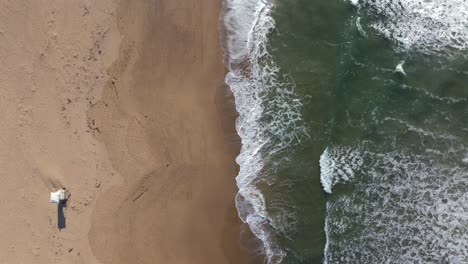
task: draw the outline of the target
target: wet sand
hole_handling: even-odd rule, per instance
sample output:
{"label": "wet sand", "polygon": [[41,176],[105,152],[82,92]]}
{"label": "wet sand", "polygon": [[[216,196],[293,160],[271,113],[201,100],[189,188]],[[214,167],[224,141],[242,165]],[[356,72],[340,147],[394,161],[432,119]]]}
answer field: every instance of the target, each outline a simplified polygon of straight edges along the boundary
{"label": "wet sand", "polygon": [[218,23],[221,0],[164,1],[121,1],[117,17],[122,40],[119,57],[110,70],[111,80],[105,86],[101,100],[87,112],[95,137],[105,144],[113,166],[120,176],[115,179],[114,186],[98,199],[89,234],[89,241],[93,252],[100,262],[108,263],[248,263],[245,252],[241,250],[239,236],[241,224],[234,206],[234,199],[236,191],[235,178],[238,169],[234,159],[238,152],[238,142],[233,131],[235,114],[227,114],[223,105],[225,98],[223,55],[219,44]]}

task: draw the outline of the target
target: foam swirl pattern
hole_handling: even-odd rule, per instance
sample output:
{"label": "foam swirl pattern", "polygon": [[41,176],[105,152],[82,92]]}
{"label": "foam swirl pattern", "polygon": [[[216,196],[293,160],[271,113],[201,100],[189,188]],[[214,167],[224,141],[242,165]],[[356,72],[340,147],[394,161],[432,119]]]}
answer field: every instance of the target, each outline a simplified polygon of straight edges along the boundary
{"label": "foam swirl pattern", "polygon": [[369,27],[373,28],[402,48],[416,50],[427,53],[441,52],[442,53],[465,50],[468,46],[468,2],[463,0],[354,0],[350,2],[359,8],[361,12],[368,14],[369,18]]}
{"label": "foam swirl pattern", "polygon": [[[468,76],[465,70],[468,41],[468,3],[464,1],[430,1],[409,0],[403,1],[360,0],[349,2],[357,8],[346,31],[346,43],[343,47],[343,57],[341,81],[334,94],[342,105],[336,106],[333,126],[329,129],[333,137],[320,159],[322,185],[327,194],[325,229],[327,243],[325,247],[324,263],[468,263],[468,234],[465,230],[468,222],[468,168],[466,160],[468,145],[467,123],[468,97],[465,86]],[[404,73],[393,69],[404,60]]]}
{"label": "foam swirl pattern", "polygon": [[264,195],[259,185],[266,184],[274,177],[274,167],[270,166],[266,168],[265,164],[273,157],[277,157],[289,148],[298,144],[308,135],[302,121],[301,112],[302,105],[294,91],[294,83],[286,76],[280,76],[278,67],[268,52],[268,35],[275,28],[275,23],[270,14],[273,7],[273,1],[263,0],[225,0],[225,13],[222,21],[225,29],[226,63],[229,71],[225,80],[230,87],[235,97],[236,108],[239,114],[236,125],[237,130],[242,142],[242,147],[239,155],[236,160],[240,167],[239,173],[236,179],[239,190],[236,200],[236,204],[241,220],[248,224],[254,235],[263,242],[264,250],[268,263],[279,263],[287,253],[276,243],[273,230],[280,231],[291,227],[290,217],[273,216],[269,214]]}

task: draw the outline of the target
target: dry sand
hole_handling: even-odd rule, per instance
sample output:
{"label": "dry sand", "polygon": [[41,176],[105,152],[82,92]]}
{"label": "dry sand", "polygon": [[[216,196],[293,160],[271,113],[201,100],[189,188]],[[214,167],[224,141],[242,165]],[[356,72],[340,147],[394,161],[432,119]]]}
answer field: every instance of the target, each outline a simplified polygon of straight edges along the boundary
{"label": "dry sand", "polygon": [[[88,1],[23,0],[19,1],[0,1],[0,191],[0,263],[91,263],[96,262],[89,245],[87,235],[91,222],[91,216],[96,199],[112,177],[113,170],[106,153],[105,147],[94,138],[88,125],[86,111],[101,95],[103,86],[109,79],[106,70],[118,56],[120,37],[114,13],[117,7],[112,0]],[[69,207],[65,211],[67,217],[66,228],[59,232],[57,226],[57,206],[48,203],[49,192],[62,185],[68,187],[72,193]]]}
{"label": "dry sand", "polygon": [[[239,246],[239,223],[234,206],[236,165],[233,160],[238,150],[226,143],[232,139],[233,119],[221,110],[225,108],[223,79],[225,74],[217,31],[221,0],[150,0],[144,1],[84,0],[68,1],[48,0],[8,1],[0,1],[0,177],[0,263],[220,263],[248,263],[246,256]],[[49,192],[61,186],[68,187],[72,194],[66,210],[66,227],[59,232],[57,226],[57,206],[48,203]]]}

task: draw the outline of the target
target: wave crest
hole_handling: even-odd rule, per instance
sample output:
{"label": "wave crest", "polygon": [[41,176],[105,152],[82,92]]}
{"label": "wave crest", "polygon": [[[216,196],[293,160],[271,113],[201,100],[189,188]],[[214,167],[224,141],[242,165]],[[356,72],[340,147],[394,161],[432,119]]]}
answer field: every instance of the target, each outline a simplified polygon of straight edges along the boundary
{"label": "wave crest", "polygon": [[468,19],[468,2],[464,0],[354,0],[348,0],[354,5],[368,14],[371,19],[370,26],[389,39],[396,42],[406,50],[411,49],[417,50],[425,53],[442,52],[444,53],[451,50],[466,50],[468,47]]}

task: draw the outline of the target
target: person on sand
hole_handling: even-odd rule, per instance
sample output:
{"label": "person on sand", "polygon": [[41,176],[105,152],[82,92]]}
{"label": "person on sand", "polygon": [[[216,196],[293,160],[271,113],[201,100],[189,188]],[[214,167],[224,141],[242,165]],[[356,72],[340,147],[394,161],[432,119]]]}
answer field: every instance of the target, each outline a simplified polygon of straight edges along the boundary
{"label": "person on sand", "polygon": [[63,199],[60,200],[60,202],[66,205],[66,204],[68,200],[71,195],[71,193],[64,187],[62,187],[63,195]]}

